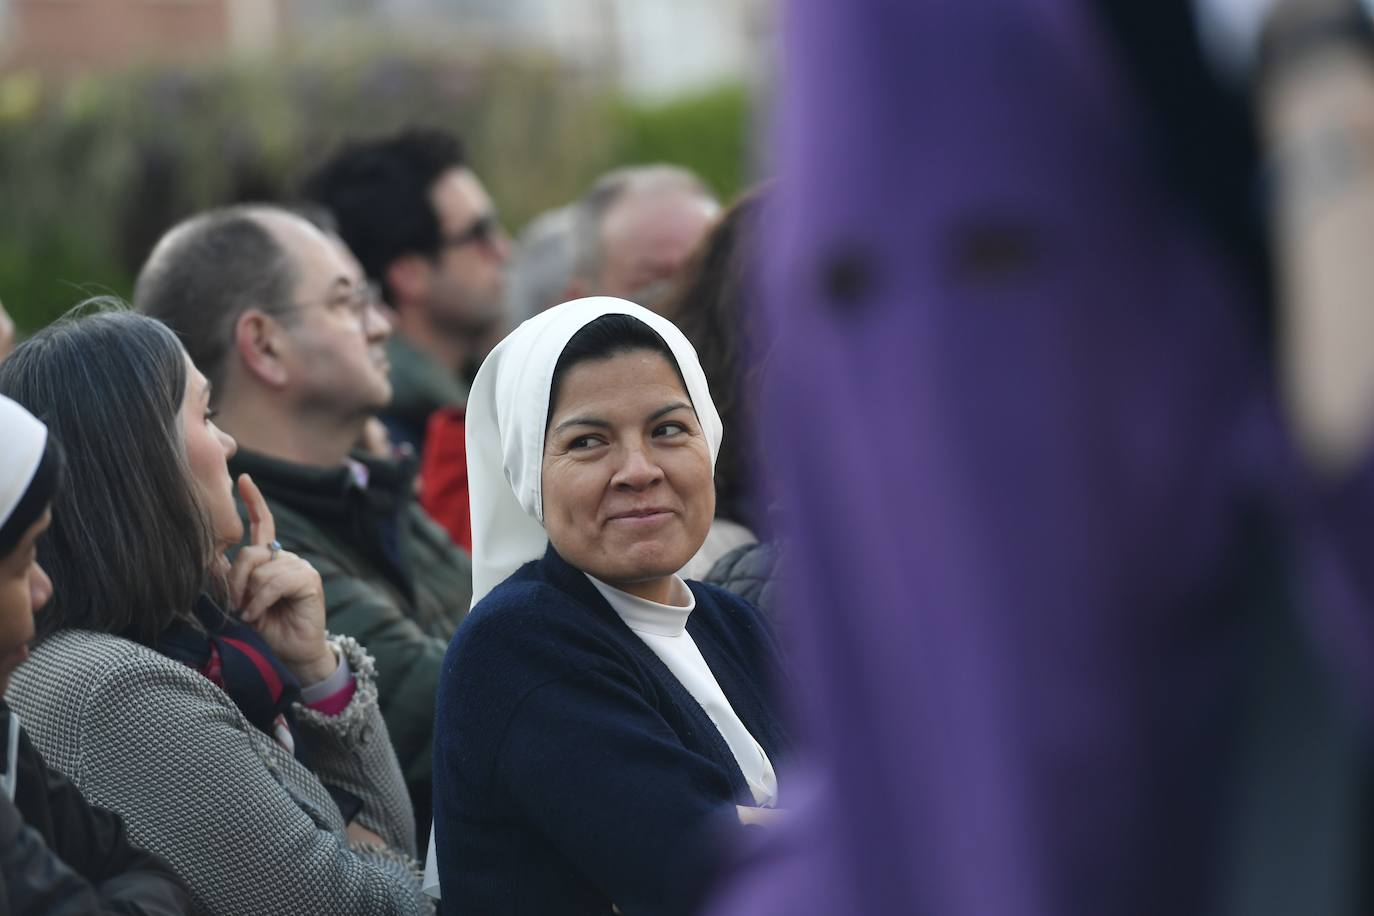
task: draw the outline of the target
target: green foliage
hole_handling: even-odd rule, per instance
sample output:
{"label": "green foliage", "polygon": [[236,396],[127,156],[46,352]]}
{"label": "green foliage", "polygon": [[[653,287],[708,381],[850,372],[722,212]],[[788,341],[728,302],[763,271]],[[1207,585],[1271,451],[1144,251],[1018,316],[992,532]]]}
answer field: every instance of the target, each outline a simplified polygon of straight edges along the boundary
{"label": "green foliage", "polygon": [[729,87],[656,107],[624,104],[593,76],[568,72],[551,59],[527,55],[481,55],[354,42],[289,60],[207,63],[197,67],[141,68],[55,85],[23,72],[0,73],[0,299],[22,329],[33,331],[90,293],[128,295],[138,266],[166,226],[196,210],[232,201],[287,199],[303,174],[346,138],[381,134],[415,123],[446,127],[463,135],[472,160],[512,228],[576,196],[600,171],[621,162],[676,161],[698,170],[723,196],[735,193],[743,176],[748,105],[743,89]]}
{"label": "green foliage", "polygon": [[616,160],[624,163],[673,162],[694,169],[726,202],[738,194],[749,181],[748,141],[752,118],[750,100],[744,86],[729,84],[657,106],[622,104],[619,110],[619,141]]}

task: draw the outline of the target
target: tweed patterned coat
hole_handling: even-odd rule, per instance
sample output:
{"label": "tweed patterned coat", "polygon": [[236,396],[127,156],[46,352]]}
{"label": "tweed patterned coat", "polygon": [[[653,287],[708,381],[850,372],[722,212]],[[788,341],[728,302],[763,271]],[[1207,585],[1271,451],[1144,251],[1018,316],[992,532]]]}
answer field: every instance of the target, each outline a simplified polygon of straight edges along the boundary
{"label": "tweed patterned coat", "polygon": [[[50,766],[71,778],[89,801],[121,814],[133,842],[165,857],[188,885],[203,911],[224,916],[383,914],[430,913],[414,858],[414,822],[397,761],[378,708],[372,658],[350,637],[332,638],[354,670],[357,689],[347,709],[331,718],[298,705],[298,726],[313,772],[249,722],[224,692],[193,670],[139,644],[107,634],[77,630],[58,633],[40,644],[14,677],[7,697]],[[342,817],[321,779],[364,800],[357,822],[384,838],[391,849],[348,843]]]}

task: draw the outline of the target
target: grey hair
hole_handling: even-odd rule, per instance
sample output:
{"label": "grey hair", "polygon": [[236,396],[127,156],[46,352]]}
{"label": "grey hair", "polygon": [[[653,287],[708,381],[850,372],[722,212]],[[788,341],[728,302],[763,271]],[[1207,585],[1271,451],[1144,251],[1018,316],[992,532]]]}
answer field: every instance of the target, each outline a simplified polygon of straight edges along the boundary
{"label": "grey hair", "polygon": [[251,307],[284,319],[292,313],[291,298],[298,278],[295,264],[260,217],[269,213],[291,214],[281,207],[247,204],[209,210],[182,221],[162,236],[139,273],[134,290],[135,309],[166,324],[177,334],[190,357],[219,394],[223,394],[235,326],[240,316]]}
{"label": "grey hair", "polygon": [[534,316],[560,302],[572,276],[575,212],[572,204],[541,214],[530,223],[519,238],[507,275],[507,313],[517,323]]}
{"label": "grey hair", "polygon": [[589,285],[594,285],[600,275],[604,254],[601,243],[602,225],[613,205],[630,195],[655,194],[678,190],[699,194],[704,198],[715,200],[714,194],[699,176],[685,168],[669,164],[652,164],[618,168],[602,175],[574,205],[574,240],[573,275]]}
{"label": "grey hair", "polygon": [[0,366],[0,390],[42,420],[67,453],[66,481],[53,500],[53,523],[39,546],[39,560],[55,581],[54,596],[36,620],[40,638],[62,629],[81,628],[117,634],[151,645],[174,620],[194,621],[192,610],[199,595],[213,586],[213,528],[196,489],[187,460],[181,415],[188,375],[185,350],[165,325],[130,311],[115,299],[89,301],[19,345]]}

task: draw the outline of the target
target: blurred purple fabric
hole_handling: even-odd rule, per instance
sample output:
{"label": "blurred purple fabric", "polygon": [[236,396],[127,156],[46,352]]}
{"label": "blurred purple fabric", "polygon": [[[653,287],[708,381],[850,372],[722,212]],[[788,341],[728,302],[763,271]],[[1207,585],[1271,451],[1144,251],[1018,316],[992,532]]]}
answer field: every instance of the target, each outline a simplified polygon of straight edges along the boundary
{"label": "blurred purple fabric", "polygon": [[1367,700],[1371,640],[1367,583],[1350,576],[1368,538],[1369,487],[1359,480],[1324,504],[1304,494],[1277,420],[1271,378],[1251,321],[1257,292],[1201,226],[1162,190],[1134,98],[1089,7],[1071,0],[976,3],[792,0],[785,7],[785,61],[767,309],[779,342],[765,398],[766,441],[792,547],[798,705],[817,754],[811,775],[819,795],[721,892],[716,914],[905,914],[1039,916],[1208,912],[1217,890],[1253,623],[1246,615],[1244,545],[1255,512],[1286,525],[1313,575],[1313,628]]}

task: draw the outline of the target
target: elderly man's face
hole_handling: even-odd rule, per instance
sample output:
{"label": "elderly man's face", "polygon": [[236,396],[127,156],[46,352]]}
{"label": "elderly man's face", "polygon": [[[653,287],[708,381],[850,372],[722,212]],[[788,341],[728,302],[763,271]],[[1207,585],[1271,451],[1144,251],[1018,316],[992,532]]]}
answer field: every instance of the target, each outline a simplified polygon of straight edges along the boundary
{"label": "elderly man's face", "polygon": [[681,380],[663,355],[653,350],[639,350],[574,365],[562,379],[546,435],[542,480],[544,524],[553,547],[572,565],[612,586],[660,602],[672,576],[701,548],[714,515],[715,499],[709,446]]}
{"label": "elderly man's face", "polygon": [[631,192],[613,205],[603,218],[601,230],[601,266],[595,294],[643,301],[645,289],[675,278],[718,214],[719,208],[715,201],[696,192],[683,189]]}

